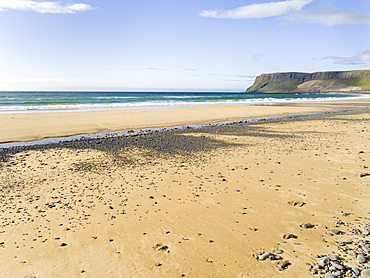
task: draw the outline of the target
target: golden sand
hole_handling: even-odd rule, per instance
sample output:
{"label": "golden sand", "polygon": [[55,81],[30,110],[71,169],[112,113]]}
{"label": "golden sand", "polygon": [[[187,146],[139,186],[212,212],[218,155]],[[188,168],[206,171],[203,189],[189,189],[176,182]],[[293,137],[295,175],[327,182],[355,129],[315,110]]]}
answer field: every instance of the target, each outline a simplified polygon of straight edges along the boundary
{"label": "golden sand", "polygon": [[215,106],[211,107],[190,107],[186,108],[137,110],[119,110],[105,111],[83,112],[47,113],[30,113],[0,114],[0,143],[23,141],[29,141],[47,138],[68,136],[80,134],[89,134],[101,132],[160,127],[168,127],[189,124],[207,123],[234,120],[238,119],[269,116],[276,115],[283,115],[293,113],[304,113],[326,111],[331,108],[310,106],[306,107],[282,106]]}
{"label": "golden sand", "polygon": [[[189,155],[156,153],[151,149],[128,146],[114,153],[93,149],[77,149],[61,148],[20,152],[0,164],[1,201],[2,205],[0,236],[0,277],[158,277],[200,277],[313,277],[305,263],[316,264],[316,254],[340,254],[336,241],[346,239],[352,227],[363,224],[370,210],[369,193],[369,177],[358,176],[369,165],[370,155],[369,113],[349,115],[339,115],[324,119],[254,124],[244,131],[211,133],[194,131],[185,134],[192,140],[201,139],[220,145],[204,152],[195,151]],[[72,127],[59,133],[41,132],[45,136],[68,134],[92,115],[65,114],[49,114],[59,119],[55,124],[59,128],[68,117]],[[257,261],[255,256],[264,251],[275,252],[280,249],[285,251],[281,256],[291,264],[283,271],[277,270],[278,261]],[[122,126],[108,125],[108,112],[94,112],[100,122],[96,127],[90,122],[85,132],[94,132],[101,129],[145,127],[126,123]],[[21,136],[19,132],[2,135],[2,141],[22,140],[38,137],[30,130]],[[327,236],[339,219],[349,224],[340,227],[346,235]],[[119,122],[118,116],[135,118],[130,111],[123,113],[114,110],[112,118]],[[245,117],[261,108],[253,107],[251,112],[239,107],[239,117]],[[233,119],[238,115],[229,110],[216,120]],[[171,124],[177,125],[185,122],[177,119],[175,110],[171,110]],[[302,112],[302,107],[283,107],[284,111],[289,113]],[[270,107],[264,116],[283,112],[277,107]],[[25,117],[31,121],[40,114],[21,114],[12,116]],[[308,222],[314,225],[310,230],[299,226]],[[284,234],[296,234],[296,239],[284,239]],[[196,120],[196,115],[189,114],[188,123]],[[143,117],[150,120],[161,115],[159,110],[157,116]],[[304,202],[303,206],[293,206],[294,202]],[[349,261],[347,265],[355,266],[357,262]],[[341,215],[343,211],[351,214],[345,217]],[[209,120],[203,115],[202,122]]]}

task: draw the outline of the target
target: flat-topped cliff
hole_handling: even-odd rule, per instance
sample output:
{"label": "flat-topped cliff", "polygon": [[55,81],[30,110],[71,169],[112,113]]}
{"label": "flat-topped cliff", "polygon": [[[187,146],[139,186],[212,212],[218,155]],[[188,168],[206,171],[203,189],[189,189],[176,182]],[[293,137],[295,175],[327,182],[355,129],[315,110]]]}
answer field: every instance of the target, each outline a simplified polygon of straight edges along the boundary
{"label": "flat-topped cliff", "polygon": [[266,74],[262,74],[257,77],[253,85],[246,90],[246,92],[285,93],[291,92],[312,93],[348,92],[365,93],[370,93],[370,70],[360,70],[356,71],[335,71],[310,73],[292,72],[287,72]]}

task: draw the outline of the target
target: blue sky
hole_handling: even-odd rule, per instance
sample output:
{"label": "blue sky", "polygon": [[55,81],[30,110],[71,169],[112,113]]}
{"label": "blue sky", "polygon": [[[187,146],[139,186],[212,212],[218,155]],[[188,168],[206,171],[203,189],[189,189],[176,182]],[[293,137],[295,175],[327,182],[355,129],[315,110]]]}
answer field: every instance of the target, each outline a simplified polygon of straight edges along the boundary
{"label": "blue sky", "polygon": [[15,0],[0,0],[0,90],[67,90],[190,91],[194,90],[219,91],[242,91],[251,84],[256,76],[262,73],[288,71],[312,72],[317,71],[367,69],[370,63],[370,1],[364,0],[190,0],[183,1],[157,0],[73,0],[69,1]]}

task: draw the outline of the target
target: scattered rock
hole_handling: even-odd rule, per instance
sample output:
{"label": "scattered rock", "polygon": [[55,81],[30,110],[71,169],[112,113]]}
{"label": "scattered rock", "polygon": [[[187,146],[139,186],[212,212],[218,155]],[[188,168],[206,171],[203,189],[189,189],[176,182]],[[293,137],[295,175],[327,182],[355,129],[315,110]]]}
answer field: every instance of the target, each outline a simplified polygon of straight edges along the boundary
{"label": "scattered rock", "polygon": [[359,177],[363,177],[370,176],[370,173],[361,173],[360,172]]}
{"label": "scattered rock", "polygon": [[340,261],[340,257],[336,255],[332,255],[331,258],[331,260],[336,261]]}
{"label": "scattered rock", "polygon": [[283,238],[286,239],[291,239],[291,238],[295,239],[299,238],[295,235],[293,234],[284,234]]}
{"label": "scattered rock", "polygon": [[304,223],[306,224],[299,225],[304,228],[309,229],[314,227],[315,226],[310,223]]}
{"label": "scattered rock", "polygon": [[259,259],[260,260],[265,260],[271,256],[273,255],[269,252],[266,252],[260,256]]}
{"label": "scattered rock", "polygon": [[363,251],[369,253],[370,251],[370,245],[363,245],[362,247]]}
{"label": "scattered rock", "polygon": [[368,260],[366,258],[363,254],[359,254],[357,257],[357,261],[360,263],[364,263]]}
{"label": "scattered rock", "polygon": [[169,247],[165,245],[159,247],[155,250],[158,251],[164,251],[168,249]]}
{"label": "scattered rock", "polygon": [[330,261],[331,261],[329,257],[325,256],[325,257],[318,258],[317,261],[320,266],[324,267],[328,265],[329,265]]}
{"label": "scattered rock", "polygon": [[338,229],[332,229],[333,234],[337,235],[341,235],[345,233]]}
{"label": "scattered rock", "polygon": [[289,202],[287,203],[293,206],[299,207],[303,207],[306,203],[299,201],[291,201],[293,202]]}
{"label": "scattered rock", "polygon": [[363,276],[361,277],[370,278],[370,268],[362,270],[361,275]]}
{"label": "scattered rock", "polygon": [[280,270],[283,270],[287,268],[290,264],[291,263],[287,260],[285,260],[281,261],[278,265],[278,269]]}
{"label": "scattered rock", "polygon": [[356,267],[356,268],[353,269],[353,273],[358,276],[361,274],[361,270],[360,269]]}
{"label": "scattered rock", "polygon": [[332,262],[331,265],[336,269],[340,270],[344,270],[346,268],[344,266],[338,263],[334,262]]}

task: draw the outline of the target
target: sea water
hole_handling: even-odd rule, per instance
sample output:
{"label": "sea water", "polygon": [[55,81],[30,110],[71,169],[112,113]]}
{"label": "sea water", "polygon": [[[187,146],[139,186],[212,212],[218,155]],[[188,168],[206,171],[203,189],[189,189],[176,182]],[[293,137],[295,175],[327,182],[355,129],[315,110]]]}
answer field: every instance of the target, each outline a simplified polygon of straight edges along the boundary
{"label": "sea water", "polygon": [[11,113],[54,112],[111,110],[115,109],[166,108],[199,106],[232,105],[268,105],[299,102],[319,102],[346,100],[352,100],[366,98],[370,95],[339,94],[328,94],[276,93],[272,94],[264,93],[215,92],[210,93],[202,92],[72,92],[0,92],[0,113]]}

